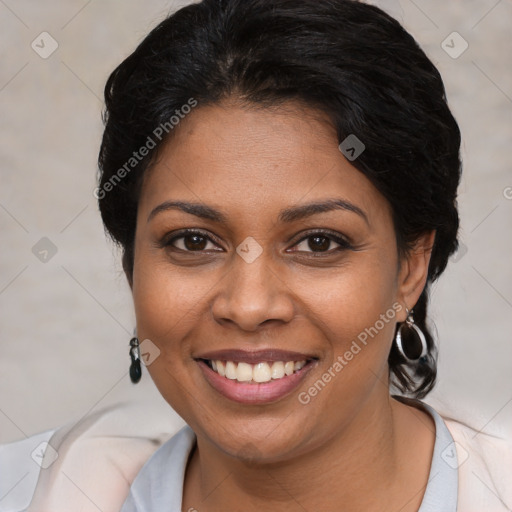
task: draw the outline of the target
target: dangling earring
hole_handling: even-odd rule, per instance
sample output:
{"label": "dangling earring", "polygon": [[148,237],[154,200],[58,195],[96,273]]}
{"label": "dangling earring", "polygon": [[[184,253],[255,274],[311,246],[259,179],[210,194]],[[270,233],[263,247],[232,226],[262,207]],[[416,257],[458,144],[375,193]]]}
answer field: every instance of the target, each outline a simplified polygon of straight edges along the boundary
{"label": "dangling earring", "polygon": [[408,363],[421,363],[426,361],[426,357],[428,353],[428,349],[425,336],[419,327],[415,324],[412,309],[410,312],[406,307],[407,317],[405,322],[401,323],[396,335],[396,343],[398,350]]}
{"label": "dangling earring", "polygon": [[139,340],[135,335],[130,341],[130,350],[129,352],[131,360],[131,363],[129,371],[131,381],[135,384],[139,382],[142,374],[140,361],[140,357]]}

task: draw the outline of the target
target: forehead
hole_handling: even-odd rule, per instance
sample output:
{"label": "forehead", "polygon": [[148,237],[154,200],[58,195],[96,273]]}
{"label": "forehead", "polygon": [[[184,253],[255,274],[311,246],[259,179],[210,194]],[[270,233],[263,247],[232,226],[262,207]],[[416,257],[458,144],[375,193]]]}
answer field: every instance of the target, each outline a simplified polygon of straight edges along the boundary
{"label": "forehead", "polygon": [[273,213],[289,205],[310,202],[314,200],[337,197],[354,203],[367,212],[369,217],[389,214],[389,205],[372,183],[345,158],[338,148],[336,131],[326,115],[298,104],[289,104],[279,107],[268,108],[243,106],[231,102],[218,105],[199,106],[181,121],[164,147],[160,149],[159,157],[144,181],[139,209],[147,213],[161,202],[177,199],[204,203],[237,215],[257,215],[261,218],[265,213]]}

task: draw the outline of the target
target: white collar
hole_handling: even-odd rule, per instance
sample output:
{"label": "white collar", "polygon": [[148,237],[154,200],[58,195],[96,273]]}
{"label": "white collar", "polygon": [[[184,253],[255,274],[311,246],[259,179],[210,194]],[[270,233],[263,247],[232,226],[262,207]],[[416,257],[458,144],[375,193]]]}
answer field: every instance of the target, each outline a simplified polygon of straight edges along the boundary
{"label": "white collar", "polygon": [[[189,456],[196,442],[196,437],[193,431],[189,426],[184,426],[181,430],[158,449],[142,468],[132,484],[129,495],[120,512],[149,512],[157,510],[166,510],[170,512],[182,512],[182,500],[185,471]],[[453,439],[441,416],[430,406],[417,400],[400,398],[400,401],[423,409],[433,417],[436,429],[436,438],[428,482],[420,508],[418,512],[456,512],[458,483],[457,458]]]}

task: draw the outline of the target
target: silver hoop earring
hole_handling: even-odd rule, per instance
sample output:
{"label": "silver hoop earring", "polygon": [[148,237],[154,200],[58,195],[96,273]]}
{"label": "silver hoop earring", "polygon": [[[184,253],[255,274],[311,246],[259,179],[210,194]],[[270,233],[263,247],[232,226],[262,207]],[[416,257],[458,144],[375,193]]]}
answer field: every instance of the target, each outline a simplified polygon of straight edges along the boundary
{"label": "silver hoop earring", "polygon": [[406,307],[407,317],[405,322],[401,323],[396,335],[396,344],[399,352],[407,362],[412,363],[424,362],[428,353],[428,349],[426,339],[420,328],[415,324],[412,309],[410,312]]}

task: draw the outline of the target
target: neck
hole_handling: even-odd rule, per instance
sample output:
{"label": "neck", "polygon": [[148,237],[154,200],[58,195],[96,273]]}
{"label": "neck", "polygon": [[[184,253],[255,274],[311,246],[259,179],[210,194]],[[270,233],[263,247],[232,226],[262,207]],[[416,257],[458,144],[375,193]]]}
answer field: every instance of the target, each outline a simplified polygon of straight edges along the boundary
{"label": "neck", "polygon": [[[243,504],[244,510],[281,510],[285,502],[287,510],[338,510],[341,503],[344,510],[358,511],[391,510],[395,508],[402,512],[417,511],[428,477],[434,437],[425,435],[425,424],[429,422],[432,434],[433,422],[429,415],[395,401],[386,394],[369,400],[346,425],[321,444],[294,458],[272,463],[243,461],[226,455],[206,440],[198,437],[197,448],[190,458],[185,481],[184,505],[206,512],[210,510],[237,510]],[[411,452],[417,455],[411,467]],[[403,489],[414,490],[409,497]]]}

